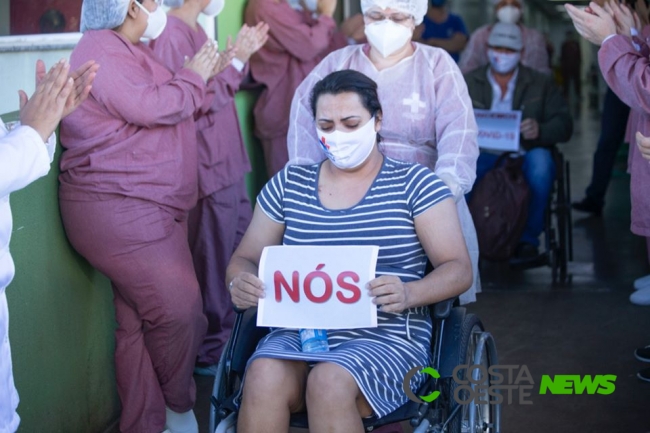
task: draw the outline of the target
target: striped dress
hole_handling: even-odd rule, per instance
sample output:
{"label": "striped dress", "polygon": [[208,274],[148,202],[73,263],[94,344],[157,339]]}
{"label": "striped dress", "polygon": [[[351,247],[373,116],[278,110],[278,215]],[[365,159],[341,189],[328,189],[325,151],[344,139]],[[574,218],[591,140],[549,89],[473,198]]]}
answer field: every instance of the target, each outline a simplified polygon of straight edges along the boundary
{"label": "striped dress", "polygon": [[[321,205],[317,192],[318,177],[321,164],[306,166],[288,166],[267,183],[258,197],[258,205],[269,218],[285,225],[283,245],[379,245],[379,251],[376,275],[395,275],[405,282],[421,279],[424,273],[427,257],[416,235],[414,218],[445,198],[452,197],[451,192],[433,172],[422,165],[401,162],[385,157],[382,167],[366,195],[353,207],[341,210],[329,210]],[[417,307],[398,314],[378,312],[378,328],[328,331],[329,353],[302,353],[298,332],[294,329],[276,329],[261,340],[249,363],[258,358],[270,358],[334,363],[346,369],[353,377],[374,411],[374,416],[381,418],[406,403],[408,399],[402,388],[404,376],[412,367],[430,365],[431,321],[426,307]],[[410,385],[414,392],[419,388],[422,375],[415,375]]]}

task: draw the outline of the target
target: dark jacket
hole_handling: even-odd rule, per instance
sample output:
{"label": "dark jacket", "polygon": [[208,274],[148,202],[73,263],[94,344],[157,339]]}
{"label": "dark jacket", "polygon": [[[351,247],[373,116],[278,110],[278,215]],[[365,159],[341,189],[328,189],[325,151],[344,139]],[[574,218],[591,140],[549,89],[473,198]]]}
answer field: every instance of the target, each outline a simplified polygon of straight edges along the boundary
{"label": "dark jacket", "polygon": [[[572,135],[573,125],[568,106],[559,89],[555,84],[550,76],[541,73],[520,64],[513,99],[513,110],[522,110],[522,120],[529,118],[535,119],[539,123],[540,134],[536,140],[521,140],[521,148],[528,149],[536,147],[549,147],[561,142],[568,141]],[[467,85],[469,94],[475,109],[490,109],[493,95],[492,86],[487,76],[489,65],[476,69],[464,75]]]}

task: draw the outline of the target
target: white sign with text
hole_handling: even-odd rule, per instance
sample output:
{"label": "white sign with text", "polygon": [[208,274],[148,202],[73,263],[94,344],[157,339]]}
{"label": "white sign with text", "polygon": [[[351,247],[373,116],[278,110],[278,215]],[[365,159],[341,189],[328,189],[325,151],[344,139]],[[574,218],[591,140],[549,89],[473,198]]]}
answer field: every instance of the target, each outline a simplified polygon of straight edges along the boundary
{"label": "white sign with text", "polygon": [[377,306],[373,304],[365,285],[374,278],[379,248],[378,246],[271,246],[263,249],[259,267],[259,277],[266,286],[266,297],[259,299],[257,325],[273,327],[321,329],[343,329],[377,327]]}
{"label": "white sign with text", "polygon": [[478,109],[473,109],[478,127],[478,147],[485,150],[508,151],[519,151],[520,145],[520,137],[521,111],[494,111]]}

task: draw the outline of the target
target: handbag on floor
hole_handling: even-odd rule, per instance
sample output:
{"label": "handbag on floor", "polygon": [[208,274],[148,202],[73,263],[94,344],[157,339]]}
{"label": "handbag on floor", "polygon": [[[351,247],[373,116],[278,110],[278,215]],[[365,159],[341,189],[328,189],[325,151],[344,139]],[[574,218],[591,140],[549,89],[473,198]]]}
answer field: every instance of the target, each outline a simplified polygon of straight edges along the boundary
{"label": "handbag on floor", "polygon": [[496,261],[506,260],[512,257],[526,224],[530,191],[522,170],[524,158],[508,151],[500,156],[495,165],[474,187],[469,204],[470,212],[474,221],[478,239],[480,256],[486,259]]}

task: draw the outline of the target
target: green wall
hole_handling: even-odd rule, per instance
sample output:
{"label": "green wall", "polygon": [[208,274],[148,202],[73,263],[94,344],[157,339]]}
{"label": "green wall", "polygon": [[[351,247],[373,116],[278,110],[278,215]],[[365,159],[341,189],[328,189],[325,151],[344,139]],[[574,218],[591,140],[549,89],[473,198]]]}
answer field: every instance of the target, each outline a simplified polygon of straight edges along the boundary
{"label": "green wall", "polygon": [[[115,430],[115,424],[119,416],[119,403],[115,387],[113,358],[115,322],[109,281],[73,251],[67,240],[61,223],[57,198],[59,149],[50,174],[24,189],[11,195],[14,226],[11,243],[11,250],[16,266],[16,277],[7,290],[10,313],[10,336],[13,354],[15,380],[21,400],[18,410],[22,420],[19,433],[98,433]],[[253,137],[252,107],[256,92],[247,91],[239,93],[236,100],[242,128],[254,169],[246,178],[252,198],[266,181],[260,146]],[[244,1],[229,0],[218,21],[219,41],[230,35],[235,36],[243,21]],[[11,121],[15,114],[2,118]]]}
{"label": "green wall", "polygon": [[102,432],[118,418],[119,408],[114,382],[113,355],[113,340],[114,318],[109,281],[76,254],[67,241],[59,216],[57,194],[58,156],[50,174],[10,197],[14,223],[10,247],[16,268],[16,277],[7,290],[10,316],[10,338],[12,349],[15,380],[21,401],[18,410],[22,421],[18,432]]}
{"label": "green wall", "polygon": [[[247,146],[249,156],[251,160],[252,171],[247,177],[247,182],[249,194],[253,200],[259,191],[263,186],[267,179],[261,146],[257,139],[253,135],[253,122],[252,109],[257,96],[257,91],[241,91],[237,94],[236,99],[242,132]],[[246,2],[243,0],[230,0],[226,2],[224,10],[219,16],[217,25],[218,41],[226,41],[228,36],[232,36],[234,40],[243,23],[243,19]],[[225,45],[221,43],[222,48]]]}

